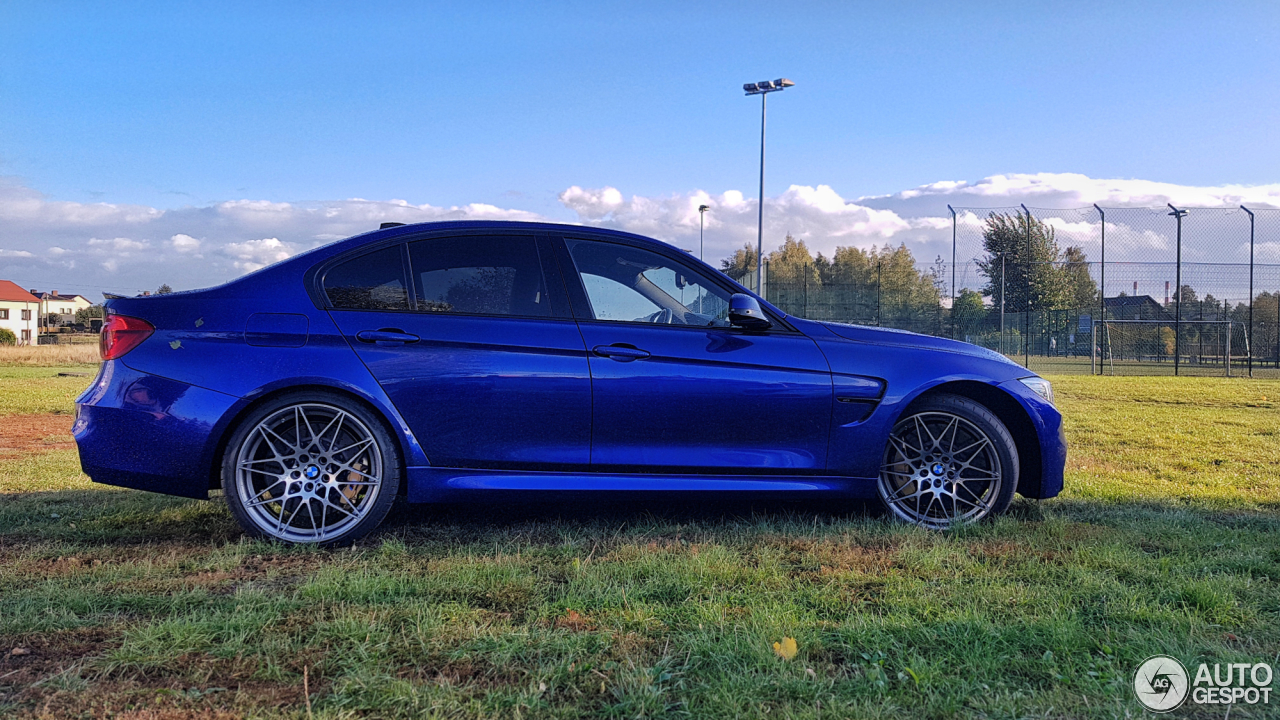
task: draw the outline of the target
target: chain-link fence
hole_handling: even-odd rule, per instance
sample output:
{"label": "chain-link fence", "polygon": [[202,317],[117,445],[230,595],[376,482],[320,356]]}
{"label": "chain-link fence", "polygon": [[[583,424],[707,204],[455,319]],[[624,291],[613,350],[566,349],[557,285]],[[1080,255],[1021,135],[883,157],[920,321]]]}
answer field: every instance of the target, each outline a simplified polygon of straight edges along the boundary
{"label": "chain-link fence", "polygon": [[1004,208],[952,208],[952,259],[941,258],[931,266],[903,265],[901,253],[859,251],[805,264],[766,258],[765,297],[791,314],[812,319],[890,327],[955,338],[1000,351],[1035,371],[1056,373],[1234,375],[1280,377],[1280,209],[1098,208],[1051,210],[1021,206]]}

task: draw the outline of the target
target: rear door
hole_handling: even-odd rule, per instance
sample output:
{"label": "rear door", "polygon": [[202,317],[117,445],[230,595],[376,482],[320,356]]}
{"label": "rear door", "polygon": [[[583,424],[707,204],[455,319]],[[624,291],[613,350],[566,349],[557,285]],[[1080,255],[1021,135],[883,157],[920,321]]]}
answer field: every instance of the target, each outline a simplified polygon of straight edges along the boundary
{"label": "rear door", "polygon": [[585,469],[589,464],[591,391],[585,346],[568,307],[549,241],[530,234],[490,232],[421,239],[379,250],[327,270],[323,283],[335,322],[407,422],[434,467],[473,468]]}

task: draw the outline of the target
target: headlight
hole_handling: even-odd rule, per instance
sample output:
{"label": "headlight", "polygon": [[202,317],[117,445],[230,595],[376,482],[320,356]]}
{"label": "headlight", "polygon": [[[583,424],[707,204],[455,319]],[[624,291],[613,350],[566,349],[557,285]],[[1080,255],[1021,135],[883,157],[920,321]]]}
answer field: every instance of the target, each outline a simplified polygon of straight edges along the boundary
{"label": "headlight", "polygon": [[1030,377],[1019,380],[1025,385],[1048,402],[1054,405],[1054,396],[1051,384],[1050,382],[1040,377]]}

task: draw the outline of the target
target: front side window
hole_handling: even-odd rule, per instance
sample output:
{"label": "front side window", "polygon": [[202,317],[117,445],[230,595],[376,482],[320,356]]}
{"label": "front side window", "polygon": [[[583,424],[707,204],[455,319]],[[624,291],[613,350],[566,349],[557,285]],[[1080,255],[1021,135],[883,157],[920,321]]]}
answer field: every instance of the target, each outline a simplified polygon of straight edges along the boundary
{"label": "front side window", "polygon": [[588,296],[594,319],[631,322],[701,326],[728,327],[729,293],[707,280],[700,272],[653,252],[613,243],[573,240],[567,240],[569,250]]}
{"label": "front side window", "polygon": [[534,238],[522,236],[466,236],[451,238],[421,240],[410,244],[410,265],[417,296],[417,309],[422,312],[544,317],[551,316],[550,303]]}
{"label": "front side window", "polygon": [[351,259],[329,270],[324,278],[324,289],[333,307],[341,309],[398,311],[410,309],[407,285],[405,281],[401,246],[395,245],[387,248]]}

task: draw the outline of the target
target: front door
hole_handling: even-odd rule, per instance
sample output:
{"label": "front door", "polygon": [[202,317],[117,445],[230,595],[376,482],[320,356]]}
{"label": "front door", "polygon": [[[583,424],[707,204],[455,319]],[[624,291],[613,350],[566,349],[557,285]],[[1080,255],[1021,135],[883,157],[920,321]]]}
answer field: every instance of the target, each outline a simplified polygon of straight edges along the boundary
{"label": "front door", "polygon": [[[488,234],[426,239],[395,246],[351,261],[327,271],[324,284],[336,323],[402,415],[434,466],[464,468],[585,469],[589,462],[591,401],[589,372],[583,340],[567,308],[548,242],[530,235]],[[553,273],[550,279],[543,271],[543,254]]]}
{"label": "front door", "polygon": [[570,287],[590,362],[593,392],[592,469],[597,471],[735,474],[806,474],[825,470],[832,403],[832,388],[829,365],[812,339],[781,326],[765,332],[748,332],[728,325],[727,312],[730,291],[700,270],[671,256],[612,242],[568,239],[561,255]]}

